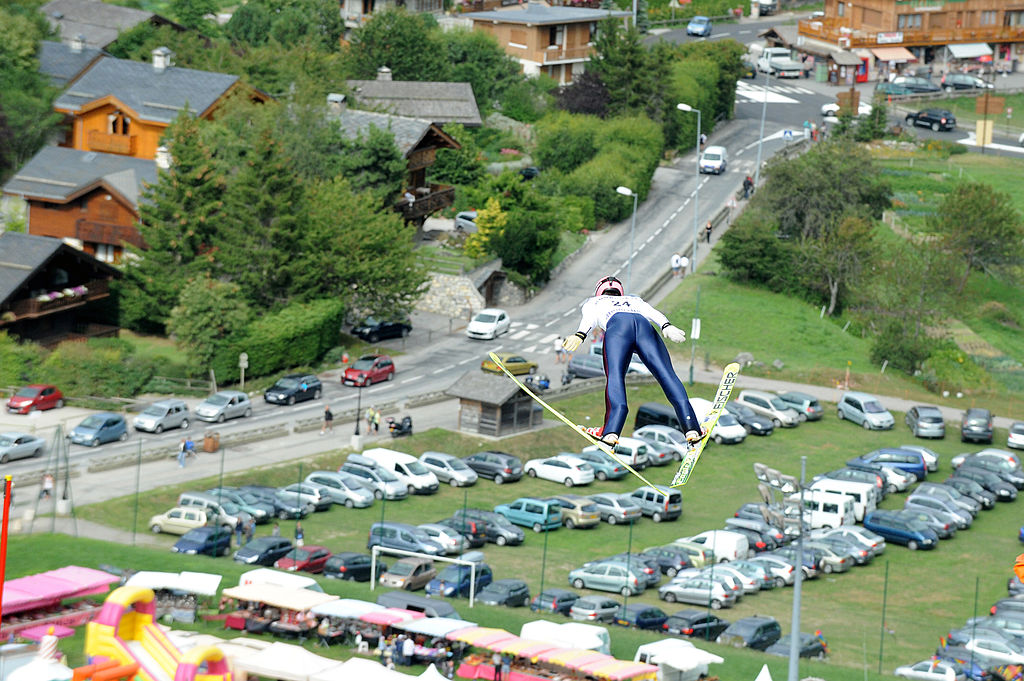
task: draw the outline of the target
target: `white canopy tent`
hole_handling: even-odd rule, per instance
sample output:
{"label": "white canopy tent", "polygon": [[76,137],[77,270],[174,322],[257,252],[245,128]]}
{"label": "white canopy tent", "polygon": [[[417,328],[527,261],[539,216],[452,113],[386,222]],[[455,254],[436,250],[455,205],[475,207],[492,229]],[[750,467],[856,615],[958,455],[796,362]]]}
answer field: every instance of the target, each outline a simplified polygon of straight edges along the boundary
{"label": "white canopy tent", "polygon": [[314,606],[311,610],[312,613],[320,617],[327,616],[351,619],[357,619],[365,614],[386,609],[384,606],[369,602],[353,599],[340,599],[328,602]]}
{"label": "white canopy tent", "polygon": [[339,665],[335,662],[333,667],[311,674],[306,681],[409,681],[417,677],[408,675],[389,669],[374,661],[363,658],[354,657]]}
{"label": "white canopy tent", "polygon": [[599,626],[573,622],[559,624],[544,620],[537,620],[522,624],[520,637],[530,639],[550,642],[564,648],[577,648],[594,650],[610,655],[610,643],[607,630]]}
{"label": "white canopy tent", "polygon": [[421,634],[432,637],[444,637],[449,633],[461,629],[478,626],[476,623],[464,620],[441,617],[428,617],[404,622],[394,625],[398,628],[411,633]]}
{"label": "white canopy tent", "polygon": [[659,681],[695,681],[708,673],[708,664],[725,662],[723,658],[698,648],[688,641],[677,639],[665,639],[639,646],[633,660],[657,665],[659,669],[658,676]]}
{"label": "white canopy tent", "polygon": [[424,672],[420,674],[417,678],[426,681],[448,681],[448,678],[437,669],[436,665],[431,664],[426,667]]}
{"label": "white canopy tent", "polygon": [[[317,673],[339,666],[338,661],[318,656],[299,646],[280,642],[276,642],[261,651],[255,651],[249,656],[235,658],[233,665],[237,673],[252,674],[287,681],[310,681]],[[350,678],[364,678],[368,681],[373,681],[373,677],[351,676]]]}
{"label": "white canopy tent", "polygon": [[185,571],[179,573],[152,571],[140,571],[132,575],[126,582],[126,586],[136,586],[157,590],[166,589],[196,594],[204,596],[215,596],[222,580],[222,575],[206,573]]}
{"label": "white canopy tent", "polygon": [[261,603],[282,609],[300,612],[307,611],[318,605],[337,600],[337,596],[327,594],[306,589],[293,589],[267,584],[252,584],[248,585],[226,588],[221,593],[226,597],[245,601]]}

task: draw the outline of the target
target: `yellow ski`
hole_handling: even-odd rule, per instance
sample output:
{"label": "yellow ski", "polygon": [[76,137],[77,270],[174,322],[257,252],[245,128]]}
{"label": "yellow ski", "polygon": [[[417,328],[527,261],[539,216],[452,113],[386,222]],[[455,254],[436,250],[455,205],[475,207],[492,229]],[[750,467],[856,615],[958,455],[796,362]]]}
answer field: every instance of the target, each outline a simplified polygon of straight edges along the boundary
{"label": "yellow ski", "polygon": [[736,380],[739,374],[740,365],[734,362],[726,366],[711,408],[701,423],[701,429],[705,434],[702,439],[690,447],[671,483],[672,488],[685,485],[690,475],[710,437],[711,432],[718,420],[730,396]]}

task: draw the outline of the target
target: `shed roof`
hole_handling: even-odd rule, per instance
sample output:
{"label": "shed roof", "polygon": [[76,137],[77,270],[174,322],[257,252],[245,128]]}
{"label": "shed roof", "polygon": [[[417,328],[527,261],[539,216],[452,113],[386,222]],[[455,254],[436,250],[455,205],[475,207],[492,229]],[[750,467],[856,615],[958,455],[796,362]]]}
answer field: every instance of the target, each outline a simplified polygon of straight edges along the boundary
{"label": "shed roof", "polygon": [[475,22],[510,23],[536,25],[542,25],[593,22],[609,17],[622,18],[631,16],[631,12],[559,6],[547,6],[542,4],[530,2],[511,9],[469,13],[468,18]]}
{"label": "shed roof", "polygon": [[359,105],[373,108],[388,113],[421,119],[426,119],[438,124],[454,122],[469,126],[480,126],[482,121],[471,84],[467,82],[447,82],[372,80],[350,80],[346,81]]}
{"label": "shed roof", "polygon": [[349,109],[338,113],[328,114],[339,121],[343,133],[350,138],[355,138],[368,132],[371,127],[391,132],[394,136],[395,142],[402,154],[406,155],[419,144],[422,139],[435,127],[431,121],[423,119]]}
{"label": "shed roof", "polygon": [[59,30],[64,41],[68,42],[79,35],[84,36],[87,45],[95,47],[105,48],[116,40],[120,32],[130,29],[144,22],[153,21],[178,27],[178,25],[166,18],[149,11],[102,2],[98,0],[52,0],[41,7],[41,11],[45,14],[52,28]]}
{"label": "shed roof", "polygon": [[445,394],[458,398],[478,401],[488,404],[500,405],[508,401],[521,390],[516,384],[501,375],[491,374],[480,371],[468,371],[446,390]]}

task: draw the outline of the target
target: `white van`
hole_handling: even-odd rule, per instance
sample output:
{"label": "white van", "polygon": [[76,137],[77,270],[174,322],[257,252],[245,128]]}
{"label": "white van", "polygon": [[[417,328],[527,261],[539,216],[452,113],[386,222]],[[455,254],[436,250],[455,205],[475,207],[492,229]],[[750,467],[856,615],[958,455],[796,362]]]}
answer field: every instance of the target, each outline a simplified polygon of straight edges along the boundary
{"label": "white van", "polygon": [[[632,467],[637,470],[642,470],[648,467],[650,463],[647,443],[640,439],[629,437],[620,437],[614,448],[615,454]],[[599,452],[603,451],[596,445],[591,445],[582,449],[585,452]]]}
{"label": "white van", "polygon": [[855,520],[859,522],[864,520],[865,515],[877,507],[877,496],[876,487],[871,483],[823,478],[809,485],[810,490],[820,490],[825,492],[845,495],[853,499]]}
{"label": "white van", "polygon": [[[855,524],[854,502],[850,497],[844,494],[838,494],[812,489],[806,489],[803,493],[805,511],[803,520],[810,525],[811,529],[826,528],[836,528],[842,525],[851,525]],[[787,499],[799,503],[800,493],[791,494]]]}
{"label": "white van", "polygon": [[[732,414],[723,410],[711,433],[711,437],[717,444],[742,442],[747,437],[747,431]],[[690,403],[698,419],[703,421],[712,408],[712,403],[705,399],[691,396]]]}
{"label": "white van", "polygon": [[258,568],[244,573],[240,576],[239,586],[255,584],[260,585],[269,585],[293,589],[305,589],[320,592],[324,591],[315,579],[301,575],[267,568]]}
{"label": "white van", "polygon": [[362,452],[362,456],[372,460],[379,466],[392,472],[407,488],[409,493],[426,494],[433,494],[439,490],[439,482],[436,476],[431,472],[414,456],[404,453],[384,448],[373,448]]}
{"label": "white van", "polygon": [[715,562],[725,562],[736,560],[746,559],[749,554],[749,545],[746,535],[728,530],[710,530],[686,539],[686,541],[702,545],[706,550],[710,548]]}

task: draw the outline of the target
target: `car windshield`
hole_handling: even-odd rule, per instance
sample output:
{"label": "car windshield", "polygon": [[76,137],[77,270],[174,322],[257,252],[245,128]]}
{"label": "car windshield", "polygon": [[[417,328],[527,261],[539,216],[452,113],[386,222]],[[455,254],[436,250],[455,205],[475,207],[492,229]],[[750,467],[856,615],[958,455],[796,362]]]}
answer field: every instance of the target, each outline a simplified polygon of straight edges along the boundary
{"label": "car windshield", "polygon": [[463,572],[469,568],[465,566],[451,565],[443,570],[438,576],[439,579],[445,581],[456,581],[460,579]]}
{"label": "car windshield", "polygon": [[392,574],[400,576],[411,575],[417,564],[415,563],[399,561],[394,564],[389,571]]}
{"label": "car windshield", "polygon": [[424,475],[428,472],[422,464],[418,462],[409,462],[407,465],[408,471],[414,475]]}
{"label": "car windshield", "polygon": [[513,589],[512,585],[507,584],[503,584],[495,582],[489,585],[485,588],[485,592],[486,591],[499,594],[504,594],[508,593]]}
{"label": "car windshield", "polygon": [[252,493],[242,493],[239,496],[245,503],[250,504],[259,504],[262,500],[260,497]]}
{"label": "car windshield", "polygon": [[353,363],[352,368],[358,370],[367,370],[373,367],[374,358],[369,359],[359,359]]}
{"label": "car windshield", "polygon": [[4,435],[0,435],[0,447],[3,447],[13,445],[15,441],[12,437]]}
{"label": "car windshield", "polygon": [[[431,540],[432,538],[431,533],[424,529],[420,528],[416,528],[414,533],[416,537],[422,540]],[[437,532],[435,529],[435,533],[438,534]]]}
{"label": "car windshield", "polygon": [[24,387],[17,391],[15,396],[20,397],[35,397],[42,391],[37,388],[28,387]]}
{"label": "car windshield", "polygon": [[166,413],[166,409],[155,405],[151,405],[141,413],[144,415],[157,416],[162,416]]}
{"label": "car windshield", "polygon": [[294,379],[286,378],[282,378],[275,383],[273,387],[282,390],[291,390],[296,388],[300,384]]}
{"label": "car windshield", "polygon": [[716,152],[705,152],[704,157],[705,160],[713,161],[721,159],[721,155]]}
{"label": "car windshield", "polygon": [[239,507],[235,504],[230,502],[226,502],[221,504],[225,512],[231,515],[235,515],[240,511]]}
{"label": "car windshield", "polygon": [[469,468],[462,460],[458,459],[448,459],[447,462],[449,467],[453,470],[461,471],[465,470],[469,470]]}
{"label": "car windshield", "polygon": [[1024,423],[1014,423],[1010,428],[1011,433],[1020,435],[1024,435]]}
{"label": "car windshield", "polygon": [[369,327],[376,326],[380,324],[379,320],[371,316],[372,317],[367,317],[363,323],[363,326],[367,326]]}
{"label": "car windshield", "polygon": [[397,482],[398,478],[392,473],[386,469],[378,468],[376,471],[381,480],[385,482]]}
{"label": "car windshield", "polygon": [[210,533],[210,528],[195,528],[186,532],[181,539],[193,541],[203,541]]}
{"label": "car windshield", "polygon": [[484,323],[494,323],[497,319],[496,315],[491,314],[487,313],[480,313],[475,317],[473,321]]}
{"label": "car windshield", "polygon": [[740,424],[733,415],[726,413],[720,415],[719,419],[718,424],[728,427],[733,426],[737,426]]}
{"label": "car windshield", "polygon": [[308,550],[301,548],[296,548],[291,551],[284,557],[295,561],[299,561],[306,560],[310,556],[310,552]]}
{"label": "car windshield", "polygon": [[777,410],[783,411],[791,408],[789,404],[779,398],[771,398],[770,402],[773,408]]}
{"label": "car windshield", "polygon": [[209,397],[206,401],[206,403],[211,405],[218,406],[226,405],[231,399],[227,396],[219,393]]}
{"label": "car windshield", "polygon": [[883,413],[887,410],[877,401],[870,400],[864,402],[863,405],[864,411],[867,413]]}
{"label": "car windshield", "polygon": [[99,415],[93,415],[86,418],[80,425],[81,428],[94,429],[101,427],[107,418]]}

